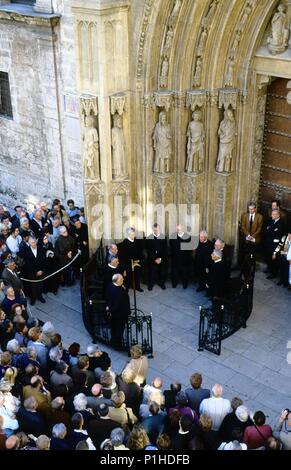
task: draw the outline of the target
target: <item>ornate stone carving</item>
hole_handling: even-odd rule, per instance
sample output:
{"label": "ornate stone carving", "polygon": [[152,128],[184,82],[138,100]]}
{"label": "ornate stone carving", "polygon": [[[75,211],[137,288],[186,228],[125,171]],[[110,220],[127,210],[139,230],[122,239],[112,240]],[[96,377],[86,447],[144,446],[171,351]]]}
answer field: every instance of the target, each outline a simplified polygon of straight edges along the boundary
{"label": "ornate stone carving", "polygon": [[236,109],[237,107],[238,91],[236,90],[230,90],[220,89],[219,92],[219,101],[218,105],[220,109],[223,107],[226,109],[231,105],[232,109]]}
{"label": "ornate stone carving", "polygon": [[199,87],[201,84],[202,65],[202,61],[200,57],[197,57],[195,68],[195,71],[193,81],[193,86],[195,87]]}
{"label": "ornate stone carving", "polygon": [[248,94],[247,90],[240,90],[239,93],[240,100],[243,105],[245,105],[247,102],[248,98]]}
{"label": "ornate stone carving", "polygon": [[186,163],[185,172],[188,173],[202,172],[204,168],[205,142],[205,133],[204,126],[202,122],[202,114],[201,110],[195,110],[192,115],[193,120],[189,123],[187,131],[187,156]]}
{"label": "ornate stone carving", "polygon": [[271,83],[271,77],[267,75],[259,75],[258,78],[258,89],[261,90],[266,87]]}
{"label": "ornate stone carving", "polygon": [[181,108],[185,107],[186,101],[186,93],[184,92],[175,92],[174,97],[174,101],[175,107],[180,108]]}
{"label": "ornate stone carving", "polygon": [[233,85],[233,78],[234,72],[235,62],[233,58],[229,58],[229,60],[227,66],[227,70],[226,72],[224,85],[227,87],[232,87]]}
{"label": "ornate stone carving", "polygon": [[154,163],[153,172],[162,174],[171,172],[172,146],[172,136],[170,126],[167,122],[166,112],[160,112],[159,116],[159,120],[155,127],[153,137],[153,144],[155,152],[155,156]]}
{"label": "ornate stone carving", "polygon": [[[258,89],[256,111],[256,123],[254,145],[252,168],[251,172],[252,186],[251,184],[252,190],[251,196],[254,201],[258,200],[261,167],[263,151],[265,118],[266,100],[267,97],[266,90],[267,92],[266,85],[269,81],[269,77],[264,76],[260,75],[262,76],[258,76]],[[265,83],[265,87],[262,87],[262,83]]]}
{"label": "ornate stone carving", "polygon": [[174,29],[177,23],[178,18],[180,10],[182,4],[182,0],[173,0],[175,1],[168,23],[170,28]]}
{"label": "ornate stone carving", "polygon": [[155,109],[156,106],[155,101],[153,94],[149,93],[151,94],[145,94],[142,99],[142,104],[145,108],[149,109],[150,108]]}
{"label": "ornate stone carving", "polygon": [[173,92],[154,92],[154,101],[156,106],[158,107],[165,108],[166,111],[168,112],[172,105],[174,96],[173,97]]}
{"label": "ornate stone carving", "polygon": [[187,92],[186,99],[186,106],[191,108],[192,111],[194,111],[196,107],[202,107],[206,104],[207,98],[206,90],[198,90],[196,91],[191,91]]}
{"label": "ornate stone carving", "polygon": [[144,58],[144,48],[148,27],[150,20],[154,0],[146,0],[144,9],[143,20],[142,24],[140,37],[138,51],[137,77],[138,80],[140,80],[142,75]]}
{"label": "ornate stone carving", "polygon": [[169,57],[174,35],[174,30],[173,32],[172,28],[169,28],[167,32],[163,48],[162,53],[163,56],[165,57]]}
{"label": "ornate stone carving", "polygon": [[277,11],[274,15],[272,19],[271,24],[272,32],[270,37],[269,35],[267,42],[269,51],[273,54],[278,54],[283,52],[287,49],[288,45],[289,33],[289,26],[287,25],[286,8],[283,4],[280,4],[277,9]]}
{"label": "ornate stone carving", "polygon": [[128,175],[126,160],[126,149],[124,133],[122,123],[122,116],[116,112],[113,118],[113,126],[111,132],[112,159],[112,175],[113,179],[125,179]]}
{"label": "ornate stone carving", "polygon": [[114,95],[113,94],[110,98],[110,110],[112,115],[115,115],[113,114],[117,113],[121,116],[125,110],[126,102],[126,95],[122,93]]}
{"label": "ornate stone carving", "polygon": [[161,87],[166,88],[168,84],[168,79],[169,65],[169,61],[167,57],[165,57],[162,62],[161,68],[160,79],[160,85]]}
{"label": "ornate stone carving", "polygon": [[224,112],[224,117],[220,124],[218,132],[219,140],[220,138],[219,151],[217,160],[216,171],[219,173],[231,173],[233,164],[234,154],[235,148],[236,126],[235,120],[233,112],[231,108],[227,108]]}
{"label": "ornate stone carving", "polygon": [[208,28],[209,28],[211,24],[215,14],[219,0],[213,0],[210,5],[206,16],[202,19],[202,23],[203,27]]}
{"label": "ornate stone carving", "polygon": [[81,108],[81,112],[86,116],[93,115],[97,115],[98,113],[98,97],[84,96],[80,98]]}
{"label": "ornate stone carving", "polygon": [[99,139],[97,130],[94,126],[94,119],[92,115],[87,115],[85,118],[85,124],[83,137],[84,145],[84,154],[83,152],[84,160],[84,178],[92,180],[100,180],[99,159]]}
{"label": "ornate stone carving", "polygon": [[218,91],[216,90],[212,90],[207,93],[208,102],[209,102],[211,107],[213,107],[217,105],[218,99]]}
{"label": "ornate stone carving", "polygon": [[207,29],[202,29],[202,30],[199,41],[197,51],[197,57],[202,57],[203,55],[207,40],[208,36],[208,34]]}

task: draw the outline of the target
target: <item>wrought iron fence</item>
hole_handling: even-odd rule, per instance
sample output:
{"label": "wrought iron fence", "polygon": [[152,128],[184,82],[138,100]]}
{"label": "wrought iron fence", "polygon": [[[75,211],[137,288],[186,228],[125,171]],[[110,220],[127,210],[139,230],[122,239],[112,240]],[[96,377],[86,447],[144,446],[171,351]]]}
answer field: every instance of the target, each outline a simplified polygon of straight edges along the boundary
{"label": "wrought iron fence", "polygon": [[255,269],[255,257],[251,254],[244,259],[244,264],[241,268],[240,276],[237,281],[238,289],[231,292],[228,298],[214,300],[212,306],[207,308],[200,307],[199,340],[199,345],[198,350],[202,351],[205,349],[215,354],[220,355],[221,351],[221,346],[222,340],[232,335],[242,327],[246,327],[247,321],[251,314],[253,306],[253,292]]}
{"label": "wrought iron fence", "polygon": [[[102,243],[98,249],[81,271],[81,280],[80,284],[81,290],[82,313],[84,326],[92,337],[93,342],[102,342],[106,344],[110,344],[111,338],[111,324],[106,311],[105,292],[102,276],[102,267],[105,257],[104,249]],[[143,349],[143,353],[148,355],[149,357],[153,357],[152,317],[152,315],[145,314],[135,306],[131,311],[124,333],[122,344],[123,349],[129,352],[131,345],[140,344]]]}

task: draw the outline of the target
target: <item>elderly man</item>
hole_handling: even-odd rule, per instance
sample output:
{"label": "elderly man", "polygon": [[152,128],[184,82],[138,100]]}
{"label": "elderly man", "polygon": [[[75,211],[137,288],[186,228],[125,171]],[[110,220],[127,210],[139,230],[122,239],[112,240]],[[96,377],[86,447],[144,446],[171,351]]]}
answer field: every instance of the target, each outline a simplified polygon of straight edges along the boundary
{"label": "elderly man", "polygon": [[34,213],[34,215],[30,223],[31,230],[34,232],[36,240],[37,239],[42,239],[44,235],[44,231],[45,219],[43,218],[42,211],[41,209],[37,209]]}
{"label": "elderly man", "polygon": [[122,343],[124,331],[128,318],[130,314],[130,300],[125,288],[123,284],[124,280],[123,276],[120,274],[115,274],[112,278],[112,283],[107,287],[106,296],[106,304],[111,316],[111,343],[114,348],[118,350],[122,349]]}
{"label": "elderly man", "polygon": [[167,242],[164,235],[161,232],[160,227],[156,222],[153,226],[153,232],[147,237],[146,242],[146,247],[148,258],[148,290],[151,291],[156,282],[164,291],[166,288],[165,283],[167,271]]}
{"label": "elderly man", "polygon": [[207,278],[207,274],[212,263],[211,255],[213,251],[213,243],[208,239],[208,235],[207,231],[203,230],[199,232],[199,242],[197,247],[195,251],[194,265],[195,273],[198,279],[198,286],[195,292],[201,292],[206,288]]}
{"label": "elderly man", "polygon": [[24,297],[23,289],[23,285],[21,280],[16,272],[16,264],[13,258],[11,257],[10,257],[5,260],[4,264],[5,268],[2,273],[2,281],[3,279],[5,285],[8,286],[12,286],[15,292],[15,294]]}
{"label": "elderly man", "polygon": [[[66,227],[61,225],[60,229],[60,233],[59,237],[56,242],[55,248],[55,252],[59,267],[63,267],[67,265],[73,258],[75,247],[75,242],[73,238],[69,235]],[[63,281],[63,285],[67,286],[71,286],[74,282],[73,277],[73,270],[71,265],[62,271]]]}
{"label": "elderly man", "polygon": [[268,220],[266,228],[264,234],[264,247],[266,259],[268,266],[268,268],[266,272],[271,274],[266,279],[272,279],[276,276],[278,269],[278,264],[276,258],[276,249],[280,243],[281,239],[286,232],[285,225],[284,221],[281,218],[279,209],[273,209],[271,219]]}
{"label": "elderly man", "polygon": [[225,416],[232,411],[230,400],[222,398],[223,392],[223,387],[219,384],[215,384],[212,389],[212,398],[205,399],[201,402],[199,412],[200,410],[200,415],[204,413],[208,414],[212,420],[212,430],[218,431],[220,427]]}

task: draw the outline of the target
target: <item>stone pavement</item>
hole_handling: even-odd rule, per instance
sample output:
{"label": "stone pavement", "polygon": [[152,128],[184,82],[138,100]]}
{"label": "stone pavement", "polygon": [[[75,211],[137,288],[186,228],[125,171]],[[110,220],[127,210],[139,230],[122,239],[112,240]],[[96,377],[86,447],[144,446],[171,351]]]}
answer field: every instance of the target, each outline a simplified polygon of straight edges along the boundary
{"label": "stone pavement", "polygon": [[[256,272],[254,308],[246,329],[242,329],[232,336],[223,341],[221,355],[217,356],[207,351],[198,352],[199,305],[207,305],[207,300],[203,294],[197,294],[194,285],[184,291],[181,286],[174,289],[170,287],[164,291],[155,286],[152,292],[137,293],[138,306],[145,312],[153,314],[153,326],[154,358],[149,360],[148,382],[158,375],[164,379],[164,386],[168,387],[173,379],[180,381],[184,386],[188,386],[190,375],[199,370],[203,375],[203,385],[210,388],[215,382],[223,383],[225,397],[230,398],[240,396],[252,412],[260,409],[266,413],[269,424],[274,424],[282,409],[291,407],[291,365],[287,361],[287,343],[291,338],[291,293],[285,289],[278,287],[271,281],[266,280],[264,273]],[[32,314],[44,321],[51,320],[62,335],[65,347],[77,340],[81,345],[82,352],[86,352],[86,346],[92,342],[82,322],[79,285],[68,288],[60,288],[58,295],[48,294],[46,304],[37,303],[31,310]],[[115,371],[119,374],[128,358],[126,353],[120,353],[100,344],[101,348],[110,353]],[[289,353],[291,357],[291,343]]]}

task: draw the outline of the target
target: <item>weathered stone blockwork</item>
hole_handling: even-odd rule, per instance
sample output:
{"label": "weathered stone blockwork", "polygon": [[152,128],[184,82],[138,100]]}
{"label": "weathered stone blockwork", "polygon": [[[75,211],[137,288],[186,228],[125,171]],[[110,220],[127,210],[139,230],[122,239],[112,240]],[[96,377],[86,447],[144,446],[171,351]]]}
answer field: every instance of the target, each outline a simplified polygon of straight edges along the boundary
{"label": "weathered stone blockwork", "polygon": [[[0,11],[0,71],[8,72],[9,76],[13,113],[13,120],[0,116],[0,168],[1,172],[0,199],[11,205],[17,202],[31,202],[40,198],[45,199],[56,197],[64,198],[73,196],[79,204],[83,204],[82,167],[80,163],[79,134],[79,110],[75,92],[75,59],[69,2],[57,1],[54,15],[34,12],[32,7],[12,4]],[[61,22],[57,15],[61,15]]]}

